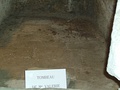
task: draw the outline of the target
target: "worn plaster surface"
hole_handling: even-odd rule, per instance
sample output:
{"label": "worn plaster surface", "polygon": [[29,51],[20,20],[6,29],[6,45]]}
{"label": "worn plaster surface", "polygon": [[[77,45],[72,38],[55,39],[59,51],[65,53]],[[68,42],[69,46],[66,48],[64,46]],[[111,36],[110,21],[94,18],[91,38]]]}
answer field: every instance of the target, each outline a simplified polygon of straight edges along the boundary
{"label": "worn plaster surface", "polygon": [[53,69],[66,68],[67,72],[68,72],[71,79],[71,81],[68,87],[68,88],[86,90],[114,90],[118,88],[117,84],[112,80],[108,78],[104,75],[104,71],[106,59],[106,44],[98,29],[91,21],[82,19],[76,19],[68,20],[70,19],[50,18],[16,18],[12,18],[5,21],[1,27],[0,50],[0,67],[1,71],[0,72],[2,74],[0,77],[5,79],[1,81],[1,86],[16,88],[25,88],[24,79],[24,71],[29,69]]}
{"label": "worn plaster surface", "polygon": [[10,8],[11,2],[11,0],[0,0],[0,25],[2,21],[8,16]]}

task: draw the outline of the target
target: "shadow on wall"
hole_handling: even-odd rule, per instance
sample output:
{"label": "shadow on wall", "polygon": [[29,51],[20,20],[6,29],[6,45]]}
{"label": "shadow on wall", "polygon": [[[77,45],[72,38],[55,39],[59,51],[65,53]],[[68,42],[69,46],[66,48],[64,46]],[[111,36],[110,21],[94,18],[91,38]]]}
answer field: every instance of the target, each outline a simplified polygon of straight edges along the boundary
{"label": "shadow on wall", "polygon": [[113,9],[114,7],[113,12],[111,16],[109,24],[108,22],[108,27],[107,27],[109,31],[108,31],[107,35],[108,34],[106,39],[107,43],[106,57],[105,67],[104,71],[104,75],[108,78],[111,79],[118,84],[119,88],[120,86],[120,82],[114,77],[110,75],[106,72],[107,63],[108,63],[109,52],[111,40],[111,36],[113,24],[114,18],[115,13],[116,9],[117,0],[114,1]]}
{"label": "shadow on wall", "polygon": [[96,8],[95,6],[96,10],[95,12],[97,17],[96,16],[98,27],[102,33],[104,38],[107,40],[107,43],[110,37],[112,27],[113,19],[115,11],[116,4],[117,0],[96,0],[95,4],[96,2]]}
{"label": "shadow on wall", "polygon": [[17,13],[21,11],[21,12],[25,11],[23,12],[38,12],[36,13],[40,12],[39,13],[43,12],[56,13],[71,13],[76,14],[81,16],[94,17],[95,17],[95,9],[94,11],[95,7],[94,9],[95,5],[95,0],[22,0],[24,1],[20,0],[13,0],[12,10],[14,10],[14,12],[18,12]]}
{"label": "shadow on wall", "polygon": [[9,14],[11,4],[11,0],[0,0],[0,25],[1,23]]}
{"label": "shadow on wall", "polygon": [[110,44],[111,38],[111,34],[113,25],[114,17],[115,14],[117,1],[115,1],[114,8],[113,12],[112,17],[110,20],[110,24],[109,24],[108,28],[110,31],[108,33],[108,47]]}

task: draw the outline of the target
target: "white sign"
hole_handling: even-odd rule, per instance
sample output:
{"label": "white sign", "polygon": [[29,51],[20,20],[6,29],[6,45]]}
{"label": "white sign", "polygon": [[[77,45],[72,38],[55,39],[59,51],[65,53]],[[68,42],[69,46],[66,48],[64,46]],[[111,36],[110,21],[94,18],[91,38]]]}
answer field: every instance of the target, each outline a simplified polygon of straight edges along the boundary
{"label": "white sign", "polygon": [[53,69],[51,70],[26,70],[25,73],[25,80],[26,88],[60,88],[67,89],[66,73],[66,69]]}

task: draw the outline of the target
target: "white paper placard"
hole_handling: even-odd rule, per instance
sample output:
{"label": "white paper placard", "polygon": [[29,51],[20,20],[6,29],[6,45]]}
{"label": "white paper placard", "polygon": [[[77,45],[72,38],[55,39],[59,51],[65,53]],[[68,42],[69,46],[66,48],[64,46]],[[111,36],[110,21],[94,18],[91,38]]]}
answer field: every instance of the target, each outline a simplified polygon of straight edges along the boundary
{"label": "white paper placard", "polygon": [[26,88],[60,88],[67,89],[66,73],[66,69],[50,69],[48,70],[26,70],[25,73],[25,84]]}

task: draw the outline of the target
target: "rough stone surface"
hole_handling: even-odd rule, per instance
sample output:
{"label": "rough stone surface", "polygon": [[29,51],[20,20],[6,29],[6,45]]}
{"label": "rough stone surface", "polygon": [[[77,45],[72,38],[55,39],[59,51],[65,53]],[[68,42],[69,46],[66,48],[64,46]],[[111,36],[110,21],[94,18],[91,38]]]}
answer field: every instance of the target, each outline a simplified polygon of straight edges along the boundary
{"label": "rough stone surface", "polygon": [[[24,72],[26,69],[35,67],[42,68],[48,68],[53,69],[62,68],[66,68],[72,77],[69,88],[78,88],[82,90],[95,90],[93,89],[102,90],[112,90],[118,88],[115,82],[105,76],[104,70],[105,66],[106,54],[106,43],[103,37],[107,35],[109,31],[107,24],[109,27],[109,21],[113,12],[114,1],[106,0],[72,0],[72,3],[69,3],[71,6],[70,11],[67,11],[68,7],[68,2],[65,2],[68,0],[51,0],[55,2],[51,2],[50,0],[31,0],[23,2],[20,0],[12,0],[12,5],[13,3],[12,9],[16,11],[4,22],[0,28],[0,66],[1,70],[7,72],[13,80],[24,80]],[[103,36],[100,34],[99,29],[102,29]],[[6,76],[1,73],[1,78]],[[16,86],[21,87],[18,83]],[[19,82],[23,85],[22,81]],[[61,3],[57,3],[57,1],[60,2]],[[6,83],[3,82],[2,85]],[[96,26],[99,25],[99,28]]]}
{"label": "rough stone surface", "polygon": [[11,0],[0,0],[0,25],[1,23],[9,14],[9,12],[11,4]]}
{"label": "rough stone surface", "polygon": [[39,10],[39,12],[48,12],[55,13],[57,12],[62,13],[66,13],[66,12],[78,15],[83,16],[89,17],[93,19],[93,21],[97,22],[98,25],[101,32],[102,32],[103,36],[104,37],[108,39],[109,36],[111,32],[111,30],[113,18],[115,8],[115,4],[117,0],[86,0],[56,0],[38,0],[0,0],[0,14],[1,12],[0,18],[0,22],[7,17],[10,9],[11,4],[12,2],[12,10],[17,13],[23,11],[27,12],[29,14],[32,14],[26,11],[34,12]]}
{"label": "rough stone surface", "polygon": [[66,13],[68,13],[76,16],[87,17],[91,18],[96,25],[98,25],[99,29],[102,33],[104,38],[108,39],[111,32],[112,23],[114,14],[115,6],[115,4],[117,0],[56,0],[58,1],[54,0],[24,0],[25,1],[19,0],[14,0],[13,4],[12,7],[13,5],[13,10],[18,13],[19,12],[26,13],[27,16],[33,13],[33,11],[35,15],[35,13],[40,14],[37,12],[44,13],[42,12],[53,13],[59,13],[59,15]]}
{"label": "rough stone surface", "polygon": [[43,13],[42,12],[58,13],[67,13],[76,14],[74,15],[79,14],[77,15],[92,17],[93,19],[94,15],[94,13],[95,9],[94,11],[95,7],[94,9],[95,4],[94,0],[93,1],[87,0],[82,1],[84,0],[14,0],[13,7],[13,11],[14,9],[16,13],[16,11],[21,11],[25,10],[26,11],[24,12],[29,11],[35,12],[39,10],[39,12]]}
{"label": "rough stone surface", "polygon": [[[114,82],[106,77],[105,76],[103,72],[104,71],[104,67],[106,52],[106,44],[103,37],[100,36],[99,32],[96,31],[96,28],[93,23],[87,20],[80,19],[70,20],[57,18],[43,18],[27,18],[22,20],[22,23],[17,17],[18,24],[16,24],[16,28],[14,28],[14,23],[13,27],[8,25],[7,27],[8,29],[3,35],[3,41],[5,41],[0,44],[4,44],[0,46],[0,61],[1,59],[0,67],[1,69],[6,71],[11,75],[11,79],[24,80],[24,72],[26,69],[35,67],[42,68],[56,69],[59,68],[66,68],[67,72],[72,76],[71,81],[69,87],[70,88],[86,90],[92,90],[95,88],[99,88],[96,90],[112,90],[116,88],[118,88],[115,82]],[[16,82],[16,86],[14,80],[13,82],[12,80],[9,85],[7,83],[7,86],[12,87],[10,84],[14,83],[12,84],[17,88],[22,86],[23,84],[22,81],[18,82]],[[4,38],[6,34],[11,37],[9,38]],[[9,22],[12,23],[14,19],[12,17]],[[21,86],[19,86],[20,84],[17,83],[22,83]]]}
{"label": "rough stone surface", "polygon": [[116,2],[118,0],[96,0],[96,16],[98,17],[96,17],[99,28],[103,34],[103,35],[106,39],[111,38],[109,37],[112,29],[112,26],[114,14]]}

